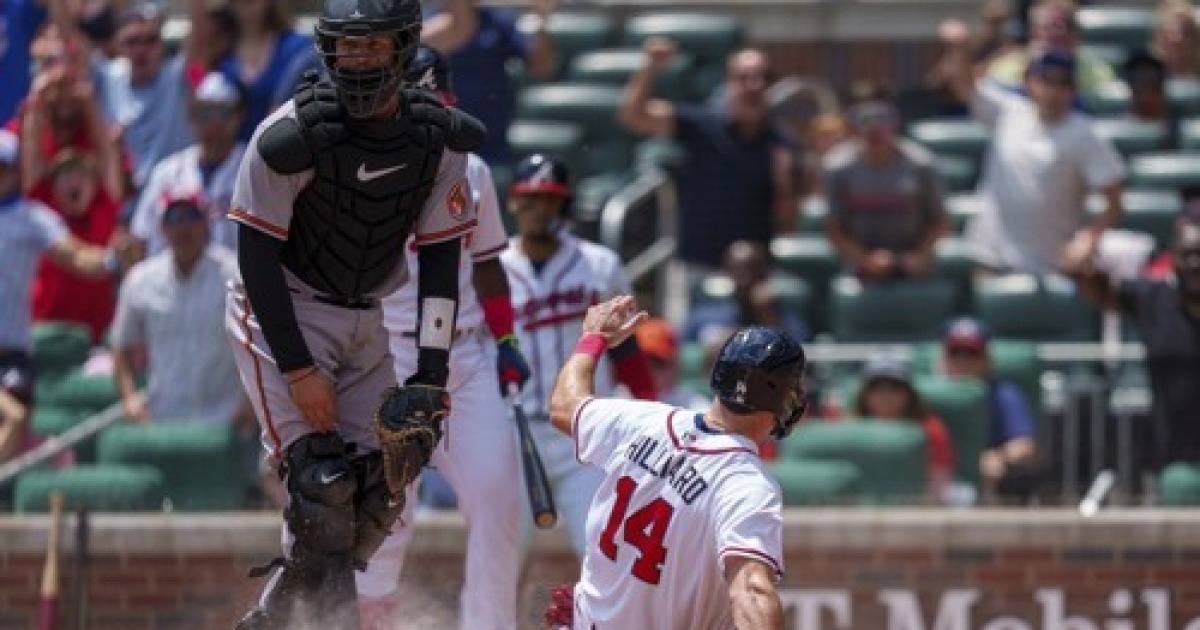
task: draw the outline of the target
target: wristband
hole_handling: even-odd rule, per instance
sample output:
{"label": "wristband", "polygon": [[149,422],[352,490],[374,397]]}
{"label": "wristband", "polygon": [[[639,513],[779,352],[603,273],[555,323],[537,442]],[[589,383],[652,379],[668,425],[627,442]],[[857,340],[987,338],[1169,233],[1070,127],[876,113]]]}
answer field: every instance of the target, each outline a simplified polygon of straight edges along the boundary
{"label": "wristband", "polygon": [[498,341],[514,333],[515,321],[515,315],[509,295],[505,294],[486,298],[480,301],[480,305],[484,313],[484,318],[489,330]]}
{"label": "wristband", "polygon": [[598,362],[608,347],[608,342],[604,335],[594,332],[590,332],[582,335],[575,348],[574,354],[583,354],[591,357],[594,361]]}

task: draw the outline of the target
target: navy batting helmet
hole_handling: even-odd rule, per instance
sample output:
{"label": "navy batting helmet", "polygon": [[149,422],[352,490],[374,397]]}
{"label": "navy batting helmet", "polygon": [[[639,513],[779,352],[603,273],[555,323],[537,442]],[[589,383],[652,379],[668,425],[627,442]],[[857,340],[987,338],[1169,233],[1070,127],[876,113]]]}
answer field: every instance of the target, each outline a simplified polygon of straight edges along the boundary
{"label": "navy batting helmet", "polygon": [[776,423],[771,436],[778,440],[787,436],[804,414],[807,399],[802,385],[807,360],[801,344],[789,335],[776,329],[756,326],[737,331],[723,346],[715,363],[711,377],[711,386],[717,397],[724,406],[737,413],[767,411],[775,414]]}
{"label": "navy batting helmet", "polygon": [[555,194],[564,198],[563,213],[567,212],[573,195],[568,167],[561,160],[541,154],[532,154],[519,162],[515,169],[510,191],[511,195],[528,194]]}
{"label": "navy batting helmet", "polygon": [[[371,116],[378,107],[394,94],[418,44],[422,25],[421,6],[419,0],[326,0],[324,9],[315,28],[317,46],[324,64],[348,113],[355,117]],[[393,38],[395,45],[391,60],[385,67],[366,69],[354,69],[340,65],[339,60],[355,55],[369,55],[365,53],[338,52],[338,39],[360,39],[384,34]]]}
{"label": "navy batting helmet", "polygon": [[436,49],[426,44],[420,44],[415,54],[409,63],[405,76],[405,82],[412,86],[429,90],[435,92],[445,105],[453,105],[456,101],[449,63],[443,54]]}

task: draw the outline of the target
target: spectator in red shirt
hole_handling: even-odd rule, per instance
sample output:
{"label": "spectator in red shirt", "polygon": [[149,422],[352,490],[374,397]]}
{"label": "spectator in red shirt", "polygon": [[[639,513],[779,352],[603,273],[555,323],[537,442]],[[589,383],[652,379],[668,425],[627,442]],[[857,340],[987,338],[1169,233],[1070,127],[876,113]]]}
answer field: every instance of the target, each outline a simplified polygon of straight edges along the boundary
{"label": "spectator in red shirt", "polygon": [[[71,233],[82,242],[106,248],[111,244],[121,206],[113,191],[107,190],[100,178],[98,167],[90,156],[71,149],[64,149],[50,161],[45,178],[33,186],[30,197],[44,203],[60,215]],[[115,307],[115,287],[110,277],[90,279],[73,273],[49,258],[42,257],[33,288],[33,321],[63,321],[76,322],[88,326],[96,343],[101,343],[105,332],[111,323]]]}
{"label": "spectator in red shirt", "polygon": [[949,434],[941,419],[927,410],[921,397],[912,384],[908,367],[905,361],[891,354],[883,353],[871,357],[864,368],[864,382],[853,405],[851,418],[868,418],[918,423],[924,430],[927,440],[928,473],[927,502],[940,504],[952,480],[955,466],[954,455]]}

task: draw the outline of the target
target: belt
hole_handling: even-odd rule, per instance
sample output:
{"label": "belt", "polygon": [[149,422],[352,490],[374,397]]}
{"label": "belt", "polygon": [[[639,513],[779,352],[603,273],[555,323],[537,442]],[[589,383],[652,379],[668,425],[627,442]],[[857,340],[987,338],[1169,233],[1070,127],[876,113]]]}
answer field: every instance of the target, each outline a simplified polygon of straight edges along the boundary
{"label": "belt", "polygon": [[[452,344],[457,342],[474,332],[475,328],[471,328],[459,329],[455,330],[452,336]],[[401,336],[405,338],[416,338],[418,333],[412,331],[401,332]]]}
{"label": "belt", "polygon": [[355,310],[372,310],[378,306],[380,302],[376,299],[362,297],[354,298],[346,298],[331,296],[320,294],[316,294],[311,297],[317,301],[337,307]]}

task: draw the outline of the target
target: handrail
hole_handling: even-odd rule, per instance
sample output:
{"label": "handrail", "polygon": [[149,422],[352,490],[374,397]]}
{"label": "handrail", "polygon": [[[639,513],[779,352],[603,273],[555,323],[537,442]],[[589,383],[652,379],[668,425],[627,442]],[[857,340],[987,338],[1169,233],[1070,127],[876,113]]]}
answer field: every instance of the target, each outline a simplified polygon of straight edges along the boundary
{"label": "handrail", "polygon": [[49,437],[35,448],[11,460],[0,465],[0,487],[27,470],[48,460],[66,450],[95,435],[102,430],[120,421],[125,416],[121,403],[117,402],[58,435]]}
{"label": "handrail", "polygon": [[[676,204],[673,185],[665,173],[655,167],[642,170],[636,180],[612,196],[601,210],[598,232],[600,242],[620,254],[628,261],[624,267],[626,275],[631,283],[637,283],[651,273],[665,271],[667,263],[671,260],[676,250],[675,226]],[[625,251],[625,225],[631,211],[640,205],[651,201],[655,200],[656,221],[658,228],[657,238],[642,251],[634,253]],[[659,287],[663,286],[666,277],[660,277]]]}

